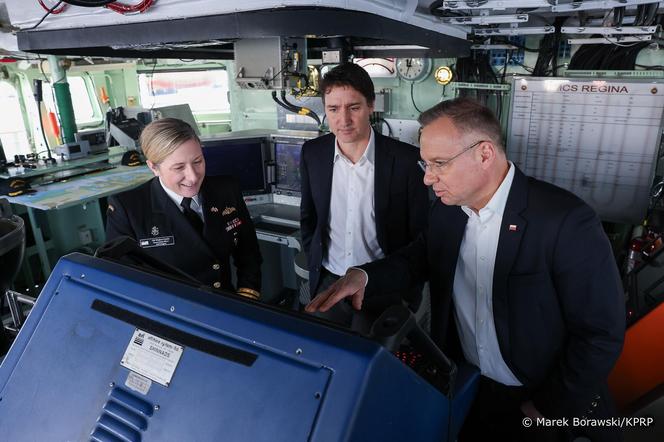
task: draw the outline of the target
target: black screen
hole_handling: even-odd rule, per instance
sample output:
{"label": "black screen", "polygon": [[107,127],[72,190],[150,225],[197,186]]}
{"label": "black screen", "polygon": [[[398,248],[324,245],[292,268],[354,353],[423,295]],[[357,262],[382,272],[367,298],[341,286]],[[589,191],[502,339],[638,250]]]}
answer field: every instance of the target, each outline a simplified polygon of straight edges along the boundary
{"label": "black screen", "polygon": [[206,163],[206,176],[231,175],[239,179],[242,192],[257,192],[265,190],[263,151],[263,140],[216,140],[203,142],[203,152]]}
{"label": "black screen", "polygon": [[69,153],[72,154],[79,153],[81,152],[81,148],[79,144],[70,144],[68,145]]}
{"label": "black screen", "polygon": [[134,140],[138,140],[144,126],[135,119],[131,118],[114,124],[128,136]]}
{"label": "black screen", "polygon": [[276,187],[282,190],[300,192],[300,158],[302,143],[293,143],[275,142],[275,149],[276,175]]}
{"label": "black screen", "polygon": [[80,133],[80,140],[88,141],[91,146],[99,145],[101,144],[105,144],[105,134],[103,131],[84,133]]}

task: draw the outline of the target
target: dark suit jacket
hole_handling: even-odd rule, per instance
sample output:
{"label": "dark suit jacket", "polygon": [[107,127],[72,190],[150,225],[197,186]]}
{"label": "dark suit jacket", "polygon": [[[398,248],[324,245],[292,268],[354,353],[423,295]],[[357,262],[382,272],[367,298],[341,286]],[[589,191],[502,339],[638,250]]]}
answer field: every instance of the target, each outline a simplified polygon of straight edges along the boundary
{"label": "dark suit jacket", "polygon": [[261,291],[261,257],[254,227],[241,194],[238,181],[230,176],[205,177],[199,194],[202,198],[205,226],[202,236],[193,228],[180,210],[164,191],[157,177],[135,189],[110,197],[106,232],[108,240],[124,235],[134,238],[147,253],[178,268],[206,285],[234,291],[231,281],[230,257],[232,256],[237,270],[237,286]]}
{"label": "dark suit jacket", "polygon": [[[503,215],[493,277],[493,311],[498,341],[502,357],[515,376],[531,391],[536,406],[546,417],[584,415],[605,391],[605,381],[621,351],[625,326],[624,298],[616,265],[609,242],[595,213],[581,200],[567,191],[526,176],[517,169]],[[408,286],[415,281],[429,279],[432,299],[432,336],[439,346],[458,346],[452,301],[452,291],[458,254],[468,218],[459,206],[446,206],[439,200],[431,206],[428,231],[410,245],[388,258],[362,267],[369,273],[367,296],[372,296],[387,288]]]}
{"label": "dark suit jacket", "polygon": [[[374,196],[377,238],[378,242],[384,253],[388,255],[411,242],[426,226],[429,203],[427,189],[423,182],[423,173],[417,164],[420,152],[413,146],[375,133],[375,173]],[[322,266],[323,255],[329,244],[329,214],[332,186],[335,134],[329,134],[307,142],[303,145],[300,164],[301,172],[301,233],[304,247],[308,260],[310,290],[313,298],[318,285]]]}

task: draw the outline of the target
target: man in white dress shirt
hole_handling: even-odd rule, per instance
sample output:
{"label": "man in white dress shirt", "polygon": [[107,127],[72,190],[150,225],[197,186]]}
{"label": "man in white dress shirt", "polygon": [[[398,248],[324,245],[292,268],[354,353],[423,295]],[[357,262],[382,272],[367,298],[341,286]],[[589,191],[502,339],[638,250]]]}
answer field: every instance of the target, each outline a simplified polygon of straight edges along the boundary
{"label": "man in white dress shirt", "polygon": [[620,440],[619,429],[587,426],[537,427],[537,418],[606,418],[615,415],[606,380],[621,350],[625,324],[624,304],[620,280],[610,244],[594,211],[581,200],[567,191],[525,175],[506,158],[499,122],[487,108],[472,100],[461,98],[440,103],[422,114],[421,166],[425,171],[424,181],[438,197],[430,212],[428,230],[414,242],[385,259],[355,268],[308,304],[307,311],[325,311],[348,296],[357,310],[387,287],[394,289],[429,279],[432,301],[432,338],[457,360],[463,359],[481,369],[480,390],[460,440],[569,440],[580,434],[597,441]]}
{"label": "man in white dress shirt", "polygon": [[[307,142],[303,147],[300,164],[302,181],[301,230],[304,248],[308,258],[310,293],[314,295],[336,281],[349,267],[366,263],[383,257],[414,240],[426,224],[429,201],[426,187],[422,183],[423,171],[416,165],[420,155],[415,147],[384,136],[374,131],[370,124],[375,97],[372,81],[364,69],[353,63],[343,63],[327,73],[320,85],[327,119],[332,133]],[[377,313],[387,305],[399,302],[404,298],[413,303],[418,303],[421,296],[421,286],[407,288],[401,293],[389,293],[367,306]],[[345,324],[350,320],[348,312],[339,312],[338,316],[329,318]]]}

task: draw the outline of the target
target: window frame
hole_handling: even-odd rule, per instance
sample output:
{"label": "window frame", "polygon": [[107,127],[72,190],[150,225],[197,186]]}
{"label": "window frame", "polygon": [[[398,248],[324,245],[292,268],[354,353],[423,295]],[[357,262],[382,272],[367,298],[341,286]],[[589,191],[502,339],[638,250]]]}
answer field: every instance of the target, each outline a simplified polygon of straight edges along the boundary
{"label": "window frame", "polygon": [[[18,110],[21,116],[21,120],[23,124],[22,128],[27,142],[27,151],[21,151],[18,153],[23,155],[36,152],[36,149],[32,133],[32,125],[30,120],[27,115],[27,108],[24,99],[22,83],[19,75],[16,75],[9,78],[0,80],[1,83],[5,83],[14,89],[17,98]],[[3,149],[5,152],[8,161],[13,160],[13,154],[8,154],[6,148],[3,143]]]}
{"label": "window frame", "polygon": [[150,103],[144,103],[141,88],[141,75],[152,76],[156,74],[181,73],[198,72],[225,71],[227,78],[227,90],[225,91],[228,104],[228,110],[220,108],[215,110],[196,110],[192,104],[187,102],[192,110],[193,116],[198,124],[204,123],[205,119],[201,116],[212,115],[229,115],[231,112],[231,104],[228,96],[231,89],[231,80],[227,66],[218,65],[210,66],[185,67],[181,68],[163,67],[144,65],[136,70],[138,91],[139,96],[141,100],[141,106],[147,109],[151,109],[155,107],[159,107],[159,105]]}
{"label": "window frame", "polygon": [[[88,101],[92,110],[92,115],[93,119],[83,122],[76,121],[77,130],[89,128],[94,128],[103,125],[104,121],[104,115],[102,112],[101,105],[95,91],[94,81],[89,74],[84,73],[81,75],[67,75],[67,81],[70,86],[70,97],[71,95],[71,87],[73,78],[81,79],[87,95]],[[55,111],[59,118],[59,110],[58,112],[52,81],[46,82],[47,86],[44,87],[44,97],[47,94],[51,94],[52,99],[56,108]],[[73,109],[75,104],[72,96],[72,107]],[[74,111],[74,116],[76,120],[75,109]]]}

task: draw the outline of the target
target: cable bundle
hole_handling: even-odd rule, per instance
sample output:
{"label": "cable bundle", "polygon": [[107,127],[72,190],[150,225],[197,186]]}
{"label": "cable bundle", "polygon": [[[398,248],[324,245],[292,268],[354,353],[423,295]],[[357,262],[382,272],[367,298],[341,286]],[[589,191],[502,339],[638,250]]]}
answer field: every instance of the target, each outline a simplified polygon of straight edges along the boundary
{"label": "cable bundle", "polygon": [[[455,75],[458,81],[463,82],[476,83],[499,84],[500,82],[490,63],[490,57],[488,52],[479,53],[475,52],[469,57],[459,58],[455,67]],[[500,118],[502,107],[502,96],[499,91],[476,89],[458,89],[458,96],[469,96],[486,105],[491,97],[495,97],[495,103],[496,115]]]}
{"label": "cable bundle", "polygon": [[[636,59],[640,51],[650,45],[649,41],[626,44],[619,43],[603,44],[582,45],[571,58],[569,69],[580,70],[634,70],[636,66]],[[654,3],[638,5],[633,26],[651,26],[656,24],[658,20],[657,11],[659,2]],[[615,7],[613,11],[613,18],[610,24],[617,27],[622,26],[625,16],[625,7]]]}
{"label": "cable bundle", "polygon": [[[123,14],[143,13],[149,9],[156,0],[141,0],[139,4],[132,5],[121,3],[115,0],[62,0],[53,8],[49,8],[45,5],[44,0],[38,0],[39,4],[50,14],[59,14],[63,12],[68,5],[83,7],[104,7],[118,13]],[[58,7],[61,3],[65,3],[62,6]]]}
{"label": "cable bundle", "polygon": [[581,46],[572,57],[569,65],[569,69],[580,70],[634,70],[636,66],[636,59],[640,51],[648,46],[651,42],[647,41],[645,42],[640,42],[629,45],[607,45],[603,44],[587,45]]}
{"label": "cable bundle", "polygon": [[277,96],[277,91],[272,91],[272,94],[271,94],[273,101],[283,108],[289,111],[297,114],[306,116],[316,121],[318,128],[322,124],[320,119],[316,113],[312,110],[308,108],[301,106],[296,105],[288,101],[286,97],[286,91],[281,89],[281,102]]}
{"label": "cable bundle", "polygon": [[561,28],[567,17],[557,17],[554,22],[555,33],[550,34],[546,34],[540,41],[538,58],[532,73],[533,76],[546,76],[551,73],[555,77],[557,74],[557,67],[558,50],[561,39]]}
{"label": "cable bundle", "polygon": [[118,2],[112,2],[105,6],[107,8],[116,12],[123,14],[140,13],[144,12],[151,7],[155,0],[142,0],[139,4],[133,5],[129,5]]}
{"label": "cable bundle", "polygon": [[52,7],[52,9],[48,7],[44,4],[43,0],[38,0],[40,6],[50,14],[52,14],[56,15],[62,13],[67,8],[67,4],[62,4],[64,5],[60,6],[63,2],[64,1],[59,1],[57,4]]}

